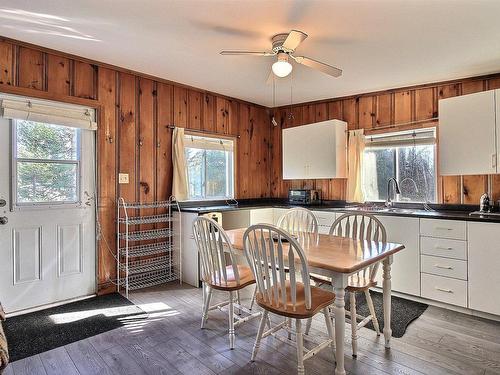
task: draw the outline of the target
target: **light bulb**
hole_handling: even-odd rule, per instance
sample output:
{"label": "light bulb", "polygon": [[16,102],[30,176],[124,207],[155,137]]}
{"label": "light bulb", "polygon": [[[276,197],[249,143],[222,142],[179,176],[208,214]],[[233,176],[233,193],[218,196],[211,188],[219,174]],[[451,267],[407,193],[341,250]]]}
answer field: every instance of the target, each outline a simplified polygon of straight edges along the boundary
{"label": "light bulb", "polygon": [[279,53],[278,55],[278,59],[272,66],[272,70],[275,75],[281,78],[285,77],[291,73],[293,67],[292,66],[288,61],[288,55],[285,53]]}

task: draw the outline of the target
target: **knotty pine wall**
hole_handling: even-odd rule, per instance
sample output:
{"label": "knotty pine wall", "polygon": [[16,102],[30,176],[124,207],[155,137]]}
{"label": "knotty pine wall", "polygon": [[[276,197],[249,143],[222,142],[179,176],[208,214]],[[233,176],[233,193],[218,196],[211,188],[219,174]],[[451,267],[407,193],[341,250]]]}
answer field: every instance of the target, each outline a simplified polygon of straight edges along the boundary
{"label": "knotty pine wall", "polygon": [[[0,38],[0,91],[4,92],[85,105],[97,108],[99,115],[99,128],[97,134],[98,178],[98,211],[102,232],[98,252],[98,283],[101,291],[112,290],[113,286],[108,281],[115,278],[116,272],[115,261],[109,251],[116,253],[116,200],[121,196],[130,201],[144,201],[167,200],[171,193],[172,168],[171,155],[171,130],[166,127],[172,124],[189,129],[203,130],[209,133],[240,136],[236,143],[236,198],[269,197],[269,144],[270,132],[269,112],[266,108],[223,96],[88,60],[9,39]],[[117,184],[118,172],[129,173],[129,184]]]}
{"label": "knotty pine wall", "polygon": [[[271,196],[276,197],[286,197],[289,188],[314,188],[321,189],[325,199],[346,199],[346,179],[300,180],[282,180],[281,129],[331,119],[338,119],[346,121],[349,129],[364,129],[367,134],[416,128],[430,126],[438,126],[438,122],[430,119],[438,117],[438,100],[445,98],[493,89],[500,88],[500,74],[397,89],[327,100],[277,108],[274,112],[278,125],[271,130]],[[489,185],[494,199],[500,199],[500,175],[474,175],[470,176],[447,176],[438,178],[438,202],[451,203],[478,204],[480,195],[488,190]],[[474,136],[474,124],[471,124],[471,136]],[[417,120],[418,124],[404,125]],[[293,112],[293,118],[289,117]]]}

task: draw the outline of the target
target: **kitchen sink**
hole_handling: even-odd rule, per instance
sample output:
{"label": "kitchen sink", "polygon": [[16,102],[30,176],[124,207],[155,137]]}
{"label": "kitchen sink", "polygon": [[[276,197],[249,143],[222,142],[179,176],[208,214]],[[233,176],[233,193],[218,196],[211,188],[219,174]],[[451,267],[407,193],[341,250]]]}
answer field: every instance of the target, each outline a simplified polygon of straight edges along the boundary
{"label": "kitchen sink", "polygon": [[352,206],[354,207],[349,207],[344,210],[352,211],[371,212],[380,212],[393,213],[410,214],[415,212],[417,210],[413,209],[409,209],[393,207],[377,206]]}

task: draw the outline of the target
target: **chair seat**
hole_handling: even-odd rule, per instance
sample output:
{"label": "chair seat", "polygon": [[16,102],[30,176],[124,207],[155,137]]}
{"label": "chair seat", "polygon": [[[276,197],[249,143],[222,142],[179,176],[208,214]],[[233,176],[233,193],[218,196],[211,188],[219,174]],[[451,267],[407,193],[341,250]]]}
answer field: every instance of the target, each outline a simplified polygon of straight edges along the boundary
{"label": "chair seat", "polygon": [[[377,285],[377,281],[372,281],[368,278],[363,277],[355,275],[353,275],[348,278],[348,285],[346,289],[349,291],[363,291],[368,289]],[[331,284],[331,280],[327,277],[320,275],[314,274],[310,274],[310,279],[315,282],[319,284]]]}
{"label": "chair seat", "polygon": [[[290,283],[288,280],[285,285],[287,299],[286,302],[286,306],[283,305],[281,298],[282,294],[280,285],[278,291],[279,301],[280,301],[279,305],[272,303],[267,299],[266,301],[260,291],[256,295],[256,301],[259,306],[273,313],[291,318],[302,319],[312,317],[322,309],[332,304],[335,298],[335,294],[329,291],[324,290],[320,288],[311,286],[311,308],[308,310],[305,305],[305,301],[304,284],[297,281],[296,288],[297,297],[294,311],[291,297],[291,288]],[[274,287],[271,287],[272,300],[274,300]]]}
{"label": "chair seat", "polygon": [[218,274],[212,274],[209,280],[203,280],[211,287],[218,290],[228,291],[239,290],[247,286],[255,283],[255,279],[249,266],[237,265],[238,272],[240,281],[238,285],[233,270],[233,266],[226,266],[227,279],[224,279],[224,275],[220,275],[220,279]]}

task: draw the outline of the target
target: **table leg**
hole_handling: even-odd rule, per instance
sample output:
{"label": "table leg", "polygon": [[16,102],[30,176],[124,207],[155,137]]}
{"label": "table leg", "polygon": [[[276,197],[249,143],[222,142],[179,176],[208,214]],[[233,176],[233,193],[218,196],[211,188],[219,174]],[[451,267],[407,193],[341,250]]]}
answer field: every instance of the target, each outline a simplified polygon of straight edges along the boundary
{"label": "table leg", "polygon": [[393,261],[393,257],[389,256],[384,259],[383,264],[383,303],[384,323],[384,327],[383,331],[385,340],[385,347],[390,349],[390,340],[392,335],[391,322],[391,265]]}
{"label": "table leg", "polygon": [[336,362],[335,375],[344,375],[346,374],[344,366],[344,353],[345,331],[345,289],[347,286],[347,276],[344,274],[339,274],[334,277],[334,285],[335,301],[334,305],[335,325]]}

